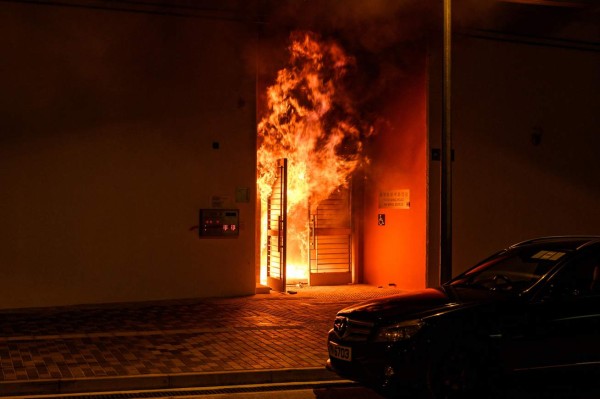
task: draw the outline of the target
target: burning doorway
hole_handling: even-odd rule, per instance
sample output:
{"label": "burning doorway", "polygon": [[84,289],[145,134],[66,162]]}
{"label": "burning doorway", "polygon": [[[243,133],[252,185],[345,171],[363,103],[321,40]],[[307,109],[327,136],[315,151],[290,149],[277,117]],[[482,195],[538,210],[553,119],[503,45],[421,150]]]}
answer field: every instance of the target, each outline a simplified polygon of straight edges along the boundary
{"label": "burning doorway", "polygon": [[[288,189],[287,185],[288,175],[288,159],[278,159],[276,163],[276,178],[265,208],[266,219],[263,232],[266,252],[264,259],[266,282],[269,287],[279,291],[284,291],[287,284],[333,285],[346,284],[352,282],[353,253],[352,248],[351,196],[348,184],[341,185],[320,203],[307,205],[308,217],[308,237],[303,236],[307,233],[302,231],[304,222],[302,217],[297,212],[293,212],[290,227],[294,234],[288,245]],[[292,260],[288,271],[288,249]]]}
{"label": "burning doorway", "polygon": [[267,89],[267,112],[258,126],[258,184],[261,200],[261,281],[280,291],[285,290],[285,283],[335,284],[352,282],[352,245],[350,181],[353,173],[364,160],[363,142],[372,132],[372,128],[359,117],[347,91],[348,77],[356,62],[336,42],[323,40],[318,35],[307,32],[296,32],[291,35],[290,59],[287,67],[278,72],[275,84]]}

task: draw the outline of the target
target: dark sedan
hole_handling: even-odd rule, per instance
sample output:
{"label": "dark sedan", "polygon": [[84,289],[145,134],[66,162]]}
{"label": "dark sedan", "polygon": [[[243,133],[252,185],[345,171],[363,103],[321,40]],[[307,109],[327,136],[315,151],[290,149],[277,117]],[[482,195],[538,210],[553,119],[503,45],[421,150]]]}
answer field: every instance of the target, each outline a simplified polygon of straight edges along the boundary
{"label": "dark sedan", "polygon": [[498,252],[440,287],[388,297],[359,304],[339,311],[328,337],[329,358],[326,365],[339,375],[362,383],[386,394],[393,395],[409,390],[431,398],[447,398],[486,397],[506,386],[506,381],[520,375],[564,375],[568,373],[597,376],[600,364],[600,236],[579,236],[575,237],[546,237],[519,243]]}

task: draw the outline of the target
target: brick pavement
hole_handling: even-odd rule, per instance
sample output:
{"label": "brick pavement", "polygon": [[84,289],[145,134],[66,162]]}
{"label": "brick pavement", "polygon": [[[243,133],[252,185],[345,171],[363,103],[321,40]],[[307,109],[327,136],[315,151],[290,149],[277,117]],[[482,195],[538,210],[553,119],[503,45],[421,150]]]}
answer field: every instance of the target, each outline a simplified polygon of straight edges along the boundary
{"label": "brick pavement", "polygon": [[325,339],[335,314],[340,308],[361,300],[398,293],[397,289],[389,287],[380,288],[362,285],[336,287],[314,287],[294,288],[297,294],[274,293],[237,298],[221,298],[98,306],[50,308],[18,311],[0,311],[0,383],[87,378],[145,376],[149,375],[222,372],[323,367],[327,357]]}

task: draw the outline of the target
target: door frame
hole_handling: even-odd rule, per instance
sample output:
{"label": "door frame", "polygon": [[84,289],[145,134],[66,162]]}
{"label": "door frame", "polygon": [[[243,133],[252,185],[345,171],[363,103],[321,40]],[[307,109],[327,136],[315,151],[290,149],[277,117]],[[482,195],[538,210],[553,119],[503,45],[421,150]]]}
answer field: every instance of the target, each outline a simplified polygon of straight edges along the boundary
{"label": "door frame", "polygon": [[[273,187],[273,192],[267,202],[267,284],[271,289],[281,292],[285,292],[286,288],[286,265],[287,243],[287,158],[277,159],[277,179]],[[274,267],[273,262],[278,257],[278,267]],[[278,273],[272,273],[272,269],[278,269]],[[278,197],[275,202],[273,196],[278,194]],[[276,215],[277,220],[273,220]],[[274,240],[276,245],[272,245]]]}

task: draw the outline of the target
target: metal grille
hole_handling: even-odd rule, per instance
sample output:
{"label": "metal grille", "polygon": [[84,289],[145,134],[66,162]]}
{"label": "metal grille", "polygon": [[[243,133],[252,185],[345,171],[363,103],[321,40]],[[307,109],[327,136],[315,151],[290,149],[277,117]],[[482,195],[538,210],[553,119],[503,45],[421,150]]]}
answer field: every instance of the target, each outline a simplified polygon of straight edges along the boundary
{"label": "metal grille", "polygon": [[330,236],[320,236],[316,241],[313,252],[314,256],[311,265],[311,273],[340,272],[348,272],[350,268],[350,262],[351,258],[350,245],[350,235],[332,235]]}
{"label": "metal grille", "polygon": [[332,193],[330,197],[319,204],[315,213],[311,215],[311,255],[310,259],[311,273],[350,272],[351,262],[351,219],[349,189],[341,188]]}
{"label": "metal grille", "polygon": [[351,319],[344,316],[338,316],[334,323],[334,329],[340,338],[345,341],[367,341],[373,330],[374,326],[374,322],[363,321]]}

